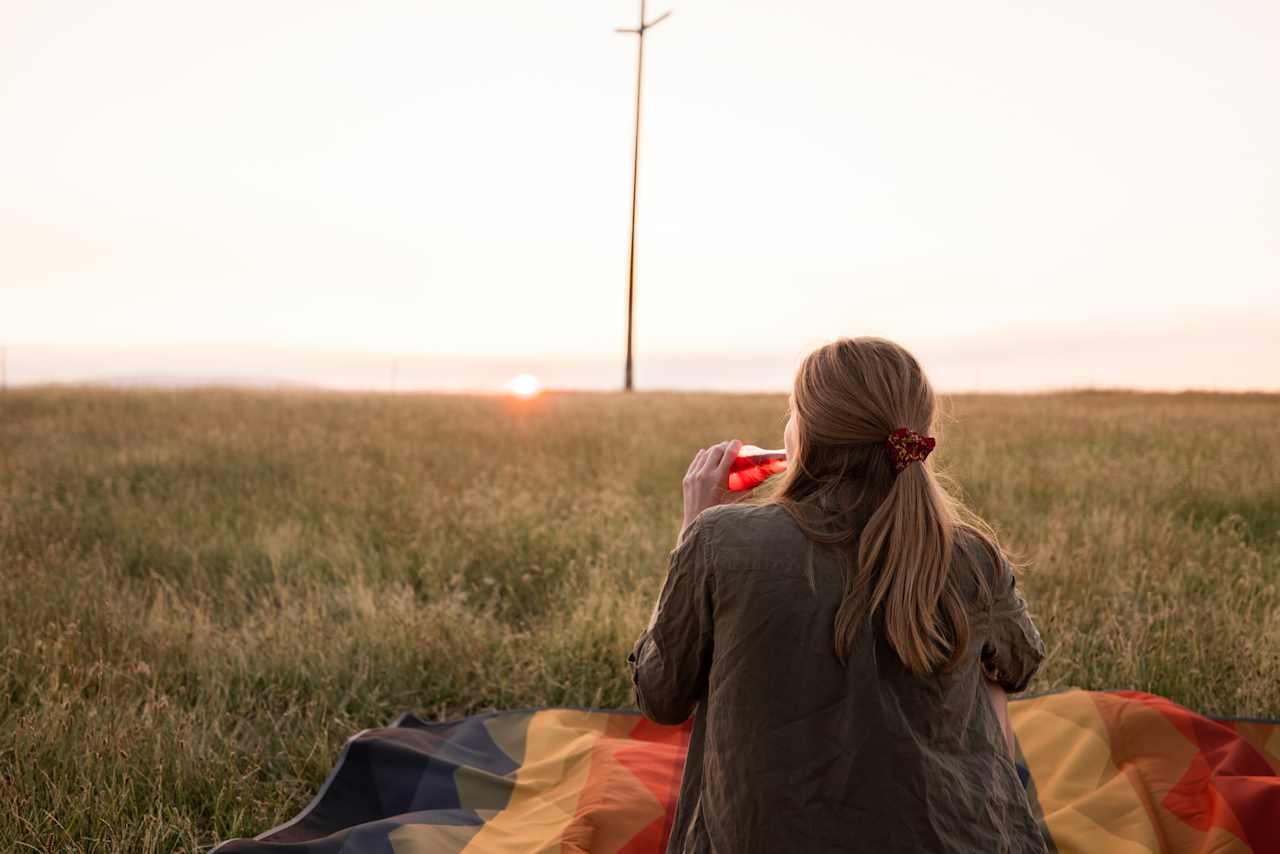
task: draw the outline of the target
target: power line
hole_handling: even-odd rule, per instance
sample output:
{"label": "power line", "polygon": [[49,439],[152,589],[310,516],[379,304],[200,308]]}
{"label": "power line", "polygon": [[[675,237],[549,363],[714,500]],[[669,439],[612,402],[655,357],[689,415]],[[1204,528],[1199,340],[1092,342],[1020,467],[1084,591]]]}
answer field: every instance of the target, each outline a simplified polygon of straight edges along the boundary
{"label": "power line", "polygon": [[616,28],[616,32],[635,34],[638,38],[637,68],[635,106],[635,128],[633,154],[633,177],[627,301],[627,322],[624,391],[633,390],[633,360],[632,356],[634,293],[635,244],[641,104],[645,32],[667,18],[672,13],[668,10],[651,21],[646,21],[646,0],[640,0],[639,25],[634,28]]}

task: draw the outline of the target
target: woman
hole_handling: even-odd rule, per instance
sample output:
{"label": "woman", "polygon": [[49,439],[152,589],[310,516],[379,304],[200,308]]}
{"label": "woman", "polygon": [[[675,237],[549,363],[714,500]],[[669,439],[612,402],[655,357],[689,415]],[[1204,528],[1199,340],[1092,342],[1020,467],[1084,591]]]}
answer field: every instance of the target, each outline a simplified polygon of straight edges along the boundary
{"label": "woman", "polygon": [[656,722],[675,725],[695,716],[668,852],[1029,852],[1046,850],[987,690],[988,680],[1009,693],[1024,690],[1045,655],[1043,645],[991,530],[942,489],[926,458],[933,448],[934,394],[915,357],[889,340],[864,337],[839,339],[807,355],[794,381],[784,439],[790,467],[751,503],[728,503],[727,468],[741,443],[734,439],[697,452],[684,479],[685,523],[650,622],[629,657],[638,707]]}

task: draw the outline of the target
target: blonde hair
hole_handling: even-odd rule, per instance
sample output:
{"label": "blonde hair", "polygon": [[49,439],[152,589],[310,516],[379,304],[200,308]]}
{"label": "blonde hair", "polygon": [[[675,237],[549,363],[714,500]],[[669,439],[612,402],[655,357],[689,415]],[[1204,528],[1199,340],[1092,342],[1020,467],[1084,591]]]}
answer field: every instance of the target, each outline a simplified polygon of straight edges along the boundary
{"label": "blonde hair", "polygon": [[974,572],[982,596],[990,596],[984,573],[977,571],[976,548],[985,548],[995,567],[1000,554],[993,531],[942,486],[931,456],[895,472],[884,443],[891,431],[905,426],[923,435],[935,435],[935,395],[916,358],[898,344],[879,337],[842,337],[807,354],[797,373],[791,400],[797,420],[793,456],[785,473],[762,496],[764,502],[783,506],[812,541],[826,543],[858,542],[844,576],[843,594],[835,619],[835,653],[843,664],[852,652],[861,626],[879,616],[886,638],[906,668],[920,677],[958,665],[969,644],[970,626],[961,584],[964,572]]}

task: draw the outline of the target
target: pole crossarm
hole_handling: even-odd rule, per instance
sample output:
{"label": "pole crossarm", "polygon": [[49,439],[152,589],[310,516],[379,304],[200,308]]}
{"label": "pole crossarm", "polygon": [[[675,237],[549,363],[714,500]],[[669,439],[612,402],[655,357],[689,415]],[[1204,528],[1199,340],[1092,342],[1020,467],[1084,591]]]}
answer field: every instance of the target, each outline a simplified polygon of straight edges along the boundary
{"label": "pole crossarm", "polygon": [[652,20],[646,23],[642,23],[641,27],[619,27],[615,28],[615,32],[631,34],[643,34],[643,32],[657,25],[667,18],[672,14],[672,10],[668,10]]}
{"label": "pole crossarm", "polygon": [[648,23],[643,25],[643,29],[648,29],[660,23],[672,14],[672,10],[668,10],[657,17]]}

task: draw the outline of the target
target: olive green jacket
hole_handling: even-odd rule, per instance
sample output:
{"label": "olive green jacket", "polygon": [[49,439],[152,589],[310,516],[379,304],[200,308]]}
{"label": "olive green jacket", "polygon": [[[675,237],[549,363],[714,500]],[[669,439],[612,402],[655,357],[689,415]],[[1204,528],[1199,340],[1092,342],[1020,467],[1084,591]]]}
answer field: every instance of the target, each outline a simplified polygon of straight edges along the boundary
{"label": "olive green jacket", "polygon": [[920,679],[905,669],[873,620],[865,626],[845,667],[834,653],[834,622],[843,587],[839,547],[812,543],[784,510],[775,505],[719,505],[701,513],[669,556],[668,573],[653,617],[629,657],[638,708],[653,721],[675,725],[695,716],[668,849],[669,854],[780,852],[1045,852],[1045,847],[985,689],[983,667],[1012,692],[1024,689],[1044,657],[1044,648],[1007,563],[977,562],[993,594],[984,598],[976,571],[962,587],[971,602],[971,638],[963,664],[950,672]]}

